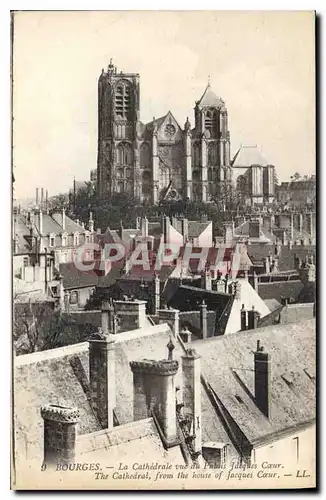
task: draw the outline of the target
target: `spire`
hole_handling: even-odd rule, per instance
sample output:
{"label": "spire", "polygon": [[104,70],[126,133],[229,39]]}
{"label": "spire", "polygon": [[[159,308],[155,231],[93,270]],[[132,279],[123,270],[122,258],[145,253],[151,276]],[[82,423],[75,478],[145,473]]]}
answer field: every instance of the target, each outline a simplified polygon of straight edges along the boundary
{"label": "spire", "polygon": [[208,75],[208,82],[207,87],[209,90],[210,86],[210,75]]}
{"label": "spire", "polygon": [[210,75],[208,78],[208,83],[202,96],[198,102],[197,100],[197,105],[200,106],[204,106],[221,107],[225,105],[225,104],[221,97],[218,96],[212,91],[210,83]]}

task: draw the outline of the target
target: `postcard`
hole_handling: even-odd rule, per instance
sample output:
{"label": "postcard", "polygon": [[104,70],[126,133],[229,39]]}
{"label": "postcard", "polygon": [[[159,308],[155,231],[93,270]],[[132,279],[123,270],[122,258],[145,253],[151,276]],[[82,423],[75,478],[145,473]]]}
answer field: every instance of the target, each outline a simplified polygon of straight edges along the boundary
{"label": "postcard", "polygon": [[315,11],[215,11],[17,11],[12,13],[12,277],[13,283],[11,488],[15,490],[253,490],[316,488],[316,290]]}

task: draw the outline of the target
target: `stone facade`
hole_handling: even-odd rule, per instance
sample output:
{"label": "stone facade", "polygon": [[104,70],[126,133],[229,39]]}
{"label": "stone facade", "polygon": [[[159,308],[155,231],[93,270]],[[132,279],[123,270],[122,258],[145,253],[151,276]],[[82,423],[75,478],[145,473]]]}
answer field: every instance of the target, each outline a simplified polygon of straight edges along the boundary
{"label": "stone facade", "polygon": [[108,336],[100,332],[92,335],[89,341],[89,362],[90,388],[91,406],[99,421],[103,429],[109,429],[113,428],[113,412],[116,402],[115,366],[115,355],[114,342],[109,335]]}
{"label": "stone facade", "polygon": [[140,120],[140,105],[139,74],[119,73],[111,61],[106,72],[102,71],[98,84],[98,154],[97,181],[98,195],[104,196],[120,193],[128,193],[143,200],[147,199],[155,203],[164,198],[206,201],[219,197],[231,183],[230,150],[230,134],[228,126],[228,113],[224,101],[213,93],[209,84],[201,98],[195,105],[195,126],[192,130],[188,117],[182,129],[170,111],[164,116],[144,125]]}

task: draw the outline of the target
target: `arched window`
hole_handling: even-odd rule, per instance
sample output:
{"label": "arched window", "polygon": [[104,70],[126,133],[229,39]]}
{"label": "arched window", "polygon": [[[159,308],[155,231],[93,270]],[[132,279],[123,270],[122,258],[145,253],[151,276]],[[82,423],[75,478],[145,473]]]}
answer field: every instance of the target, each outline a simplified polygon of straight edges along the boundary
{"label": "arched window", "polygon": [[200,166],[200,144],[198,143],[194,143],[193,146],[193,163],[195,167]]}
{"label": "arched window", "polygon": [[120,144],[117,149],[117,164],[120,165],[132,165],[133,159],[133,153],[130,145],[128,144]]}
{"label": "arched window", "polygon": [[170,171],[168,167],[163,165],[161,165],[160,170],[160,188],[162,189],[168,186],[170,181]]}
{"label": "arched window", "polygon": [[193,180],[194,182],[199,181],[200,181],[200,170],[194,170],[193,173]]}
{"label": "arched window", "polygon": [[213,172],[212,168],[208,168],[208,181],[211,182],[213,181]]}
{"label": "arched window", "polygon": [[126,186],[126,191],[130,194],[134,193],[133,192],[133,189],[134,185],[132,179],[127,179]]}
{"label": "arched window", "polygon": [[144,171],[142,177],[142,190],[143,194],[147,195],[150,194],[151,190],[151,182],[152,178],[151,177],[151,173],[148,171]]}
{"label": "arched window", "polygon": [[133,156],[131,147],[129,145],[125,145],[124,150],[124,164],[127,165],[131,165],[133,160]]}
{"label": "arched window", "polygon": [[116,89],[115,94],[115,111],[117,118],[126,119],[130,120],[132,117],[132,94],[130,82],[124,81],[119,83]]}
{"label": "arched window", "polygon": [[217,110],[208,110],[205,115],[205,128],[209,133],[211,138],[212,137],[217,137],[218,121],[218,117]]}
{"label": "arched window", "polygon": [[193,183],[193,201],[200,201],[201,199],[201,187],[199,183]]}
{"label": "arched window", "polygon": [[208,147],[208,164],[209,166],[213,166],[217,164],[217,145],[214,143],[210,143]]}
{"label": "arched window", "polygon": [[124,189],[124,185],[123,182],[117,182],[117,193],[123,193]]}

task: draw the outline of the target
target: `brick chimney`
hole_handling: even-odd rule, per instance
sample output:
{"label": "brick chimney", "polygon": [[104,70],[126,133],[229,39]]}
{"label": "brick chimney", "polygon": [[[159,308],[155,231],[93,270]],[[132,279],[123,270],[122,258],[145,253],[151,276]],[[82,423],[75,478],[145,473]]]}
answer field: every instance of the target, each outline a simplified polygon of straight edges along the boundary
{"label": "brick chimney", "polygon": [[138,300],[128,300],[124,301],[116,301],[114,302],[116,314],[119,322],[120,328],[120,332],[128,331],[142,328],[148,325],[148,322],[146,314],[146,301]]}
{"label": "brick chimney", "polygon": [[159,276],[155,273],[154,278],[154,295],[155,293],[154,302],[154,314],[156,315],[158,312],[160,308],[160,280]]}
{"label": "brick chimney", "polygon": [[316,280],[316,268],[314,264],[307,262],[306,261],[299,270],[299,277],[302,283],[304,284],[308,282],[315,282]]}
{"label": "brick chimney", "polygon": [[241,317],[241,331],[243,331],[247,330],[247,312],[243,303],[242,306],[240,313]]}
{"label": "brick chimney", "polygon": [[183,400],[185,416],[190,416],[191,420],[190,434],[189,438],[191,442],[194,452],[202,452],[202,425],[201,418],[202,414],[201,407],[201,376],[200,357],[194,349],[188,349],[182,359],[182,369],[183,391]]}
{"label": "brick chimney", "polygon": [[79,420],[79,410],[76,408],[67,407],[58,405],[46,405],[41,407],[41,415],[44,421],[44,464],[48,466],[55,466],[58,464],[67,464],[75,462],[76,433],[76,427]]}
{"label": "brick chimney", "polygon": [[144,237],[148,237],[148,220],[146,217],[146,216],[141,219],[141,235]]}
{"label": "brick chimney", "polygon": [[200,327],[202,334],[202,338],[205,339],[206,339],[208,334],[207,329],[207,306],[204,299],[199,307],[200,309]]}
{"label": "brick chimney", "polygon": [[66,228],[66,219],[65,210],[63,207],[62,212],[62,228],[64,232]]}
{"label": "brick chimney", "polygon": [[266,256],[265,259],[265,273],[268,274],[270,273],[270,261],[269,256]]}
{"label": "brick chimney", "polygon": [[116,330],[115,313],[113,305],[108,301],[103,301],[101,307],[101,324],[102,332],[106,335],[110,333],[116,334],[117,332]]}
{"label": "brick chimney", "polygon": [[94,222],[92,214],[92,212],[90,212],[89,217],[89,219],[88,228],[90,232],[94,232]]}
{"label": "brick chimney", "polygon": [[115,364],[115,356],[114,341],[112,337],[101,332],[93,333],[89,340],[89,365],[91,400],[91,405],[94,412],[97,416],[99,422],[103,429],[109,429],[113,428],[113,411],[116,404]]}
{"label": "brick chimney", "polygon": [[270,399],[271,367],[271,362],[270,357],[268,353],[264,352],[264,348],[260,345],[260,341],[257,339],[257,348],[254,354],[254,373],[255,381],[254,379],[255,389],[255,397],[256,405],[265,416],[269,419],[270,413]]}
{"label": "brick chimney", "polygon": [[[43,234],[43,213],[41,208],[39,211],[39,232],[42,237]],[[34,217],[33,219],[33,224],[34,222]]]}
{"label": "brick chimney", "polygon": [[163,216],[163,239],[164,243],[170,243],[170,228],[171,224],[170,219],[168,216]]}
{"label": "brick chimney", "polygon": [[256,311],[254,306],[253,305],[251,310],[248,310],[248,326],[247,328],[248,330],[257,328],[258,327],[259,313]]}
{"label": "brick chimney", "polygon": [[201,288],[211,291],[212,289],[212,279],[210,271],[207,269],[206,269],[201,272]]}
{"label": "brick chimney", "polygon": [[134,420],[141,420],[154,415],[158,422],[164,437],[166,448],[180,443],[177,438],[176,415],[175,376],[178,370],[178,361],[172,359],[172,345],[171,340],[168,345],[170,359],[165,359],[158,361],[151,360],[133,361],[129,364],[133,373],[134,393]]}
{"label": "brick chimney", "polygon": [[181,221],[181,225],[183,238],[183,242],[185,245],[188,241],[189,237],[188,220],[187,218],[182,218]]}
{"label": "brick chimney", "polygon": [[253,221],[249,221],[249,238],[259,238],[260,236],[260,232],[261,224],[260,220],[251,220]]}
{"label": "brick chimney", "polygon": [[224,242],[227,244],[232,244],[233,240],[234,232],[234,222],[226,222],[228,223],[224,223]]}
{"label": "brick chimney", "polygon": [[159,309],[158,312],[159,318],[159,322],[160,324],[164,323],[168,323],[175,337],[179,334],[179,310],[171,308],[168,308],[164,309]]}

